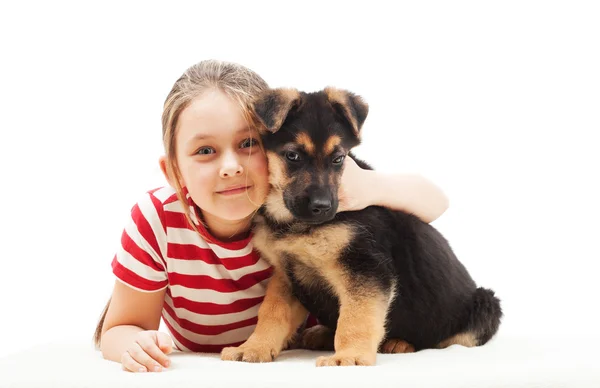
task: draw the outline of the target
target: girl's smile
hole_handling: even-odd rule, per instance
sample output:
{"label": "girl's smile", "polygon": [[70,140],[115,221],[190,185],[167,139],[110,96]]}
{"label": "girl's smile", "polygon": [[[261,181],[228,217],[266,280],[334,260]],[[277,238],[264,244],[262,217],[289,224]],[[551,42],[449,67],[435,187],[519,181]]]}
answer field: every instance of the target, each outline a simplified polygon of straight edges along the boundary
{"label": "girl's smile", "polygon": [[245,192],[250,190],[253,186],[241,185],[236,185],[221,191],[217,191],[217,195],[218,194],[226,196],[232,196],[238,194],[245,193]]}

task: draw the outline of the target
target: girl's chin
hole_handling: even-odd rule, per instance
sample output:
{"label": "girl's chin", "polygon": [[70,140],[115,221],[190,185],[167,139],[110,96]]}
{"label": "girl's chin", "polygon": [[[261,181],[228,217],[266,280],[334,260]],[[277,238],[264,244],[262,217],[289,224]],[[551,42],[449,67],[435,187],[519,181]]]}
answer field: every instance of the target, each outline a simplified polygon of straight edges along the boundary
{"label": "girl's chin", "polygon": [[237,221],[245,219],[250,217],[257,211],[257,207],[252,206],[248,206],[244,208],[234,209],[224,209],[219,216],[221,218],[228,221]]}

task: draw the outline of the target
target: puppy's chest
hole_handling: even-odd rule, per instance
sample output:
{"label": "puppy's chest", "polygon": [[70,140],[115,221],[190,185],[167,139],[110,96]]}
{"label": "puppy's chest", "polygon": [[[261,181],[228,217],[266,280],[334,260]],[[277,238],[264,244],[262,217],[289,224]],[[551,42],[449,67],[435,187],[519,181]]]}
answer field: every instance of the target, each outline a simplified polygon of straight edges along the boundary
{"label": "puppy's chest", "polygon": [[265,222],[264,219],[259,218],[255,224],[254,231],[253,244],[263,257],[276,267],[280,267],[291,259],[311,268],[319,269],[333,265],[338,262],[340,256],[349,245],[353,234],[351,226],[341,223],[315,227],[305,230],[296,229],[292,227],[285,230],[276,230]]}

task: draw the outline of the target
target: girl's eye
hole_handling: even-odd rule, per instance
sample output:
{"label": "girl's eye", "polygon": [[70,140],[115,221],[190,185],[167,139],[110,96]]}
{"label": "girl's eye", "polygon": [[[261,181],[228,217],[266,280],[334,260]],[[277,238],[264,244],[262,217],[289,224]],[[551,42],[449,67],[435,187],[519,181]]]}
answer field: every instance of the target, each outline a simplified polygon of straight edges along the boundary
{"label": "girl's eye", "polygon": [[337,157],[333,160],[333,164],[339,165],[340,164],[344,161],[345,157],[345,155],[342,155]]}
{"label": "girl's eye", "polygon": [[201,155],[208,155],[213,153],[216,151],[211,147],[201,147],[196,153],[196,154]]}
{"label": "girl's eye", "polygon": [[295,152],[291,151],[286,151],[286,153],[285,155],[288,160],[296,162],[300,160],[301,160],[301,158],[299,154]]}
{"label": "girl's eye", "polygon": [[257,145],[258,143],[257,139],[252,138],[248,138],[243,141],[241,145],[241,148],[248,148]]}

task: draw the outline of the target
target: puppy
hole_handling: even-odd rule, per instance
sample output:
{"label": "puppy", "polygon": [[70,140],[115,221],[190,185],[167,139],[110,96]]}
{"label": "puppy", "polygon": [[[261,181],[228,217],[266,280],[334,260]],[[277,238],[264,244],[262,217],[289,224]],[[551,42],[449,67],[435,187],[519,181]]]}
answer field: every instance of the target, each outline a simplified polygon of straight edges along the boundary
{"label": "puppy", "polygon": [[312,94],[290,89],[274,89],[266,92],[254,103],[254,110],[260,121],[262,142],[268,158],[271,189],[265,204],[255,219],[253,244],[275,269],[259,312],[257,328],[242,346],[223,349],[222,359],[252,362],[271,362],[290,342],[309,312],[318,318],[321,325],[311,329],[305,343],[317,348],[329,348],[327,337],[334,341],[335,354],[317,359],[317,366],[356,365],[375,365],[377,351],[397,353],[445,347],[455,344],[471,347],[485,344],[497,332],[502,315],[500,301],[490,289],[479,288],[453,252],[446,239],[433,227],[413,215],[376,206],[359,211],[337,213],[339,185],[345,157],[351,157],[363,168],[371,168],[351,154],[350,150],[360,143],[361,128],[368,114],[368,105],[358,96],[346,90],[328,88]]}

